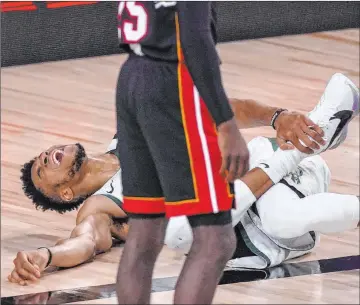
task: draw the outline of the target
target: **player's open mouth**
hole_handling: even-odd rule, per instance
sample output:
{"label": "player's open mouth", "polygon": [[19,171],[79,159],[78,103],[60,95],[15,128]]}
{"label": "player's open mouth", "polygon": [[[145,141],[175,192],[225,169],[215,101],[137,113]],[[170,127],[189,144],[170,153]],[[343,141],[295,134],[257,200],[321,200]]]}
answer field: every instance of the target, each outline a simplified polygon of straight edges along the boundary
{"label": "player's open mouth", "polygon": [[56,165],[60,165],[62,159],[64,154],[63,153],[62,151],[58,150],[54,150],[51,156],[52,160]]}

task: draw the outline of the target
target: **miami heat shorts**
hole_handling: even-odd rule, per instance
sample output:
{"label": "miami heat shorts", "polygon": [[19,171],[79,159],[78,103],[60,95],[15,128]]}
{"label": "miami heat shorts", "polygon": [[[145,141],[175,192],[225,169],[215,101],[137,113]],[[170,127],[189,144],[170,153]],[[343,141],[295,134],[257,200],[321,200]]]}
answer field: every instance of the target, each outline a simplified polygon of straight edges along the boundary
{"label": "miami heat shorts", "polygon": [[183,215],[187,216],[218,213],[231,210],[233,202],[233,193],[232,188],[219,173],[221,166],[221,156],[218,144],[216,127],[190,76],[185,64],[157,61],[143,57],[131,55],[123,65],[118,80],[116,97],[117,117],[117,128],[119,140],[117,147],[122,170],[122,179],[124,199],[124,208],[127,213],[135,215],[161,215],[165,214],[169,217]]}

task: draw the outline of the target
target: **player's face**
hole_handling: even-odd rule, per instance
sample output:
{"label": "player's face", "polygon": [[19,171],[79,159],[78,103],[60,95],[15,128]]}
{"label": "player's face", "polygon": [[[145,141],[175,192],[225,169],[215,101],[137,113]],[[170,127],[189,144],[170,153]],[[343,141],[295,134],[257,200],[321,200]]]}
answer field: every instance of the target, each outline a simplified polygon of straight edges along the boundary
{"label": "player's face", "polygon": [[36,188],[41,189],[47,196],[58,195],[61,188],[68,187],[77,180],[76,179],[81,166],[86,157],[84,148],[79,144],[73,144],[69,145],[61,145],[53,146],[43,152],[36,158],[32,167],[31,174],[32,180]]}

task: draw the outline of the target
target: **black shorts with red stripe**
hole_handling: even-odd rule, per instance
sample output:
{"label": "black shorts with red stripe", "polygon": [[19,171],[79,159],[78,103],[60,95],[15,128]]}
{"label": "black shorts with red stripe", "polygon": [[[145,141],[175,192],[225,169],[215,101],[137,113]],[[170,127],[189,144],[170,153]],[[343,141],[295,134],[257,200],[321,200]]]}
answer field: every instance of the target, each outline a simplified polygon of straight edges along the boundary
{"label": "black shorts with red stripe", "polygon": [[153,215],[161,215],[165,214],[169,217],[183,215],[187,216],[218,213],[231,210],[233,203],[233,194],[232,187],[220,176],[221,156],[218,145],[216,127],[190,76],[185,64],[170,62],[158,61],[134,55],[130,55],[129,59],[123,65],[119,76],[116,97],[117,114],[118,150],[122,171],[122,177],[124,200],[124,209],[128,214]]}

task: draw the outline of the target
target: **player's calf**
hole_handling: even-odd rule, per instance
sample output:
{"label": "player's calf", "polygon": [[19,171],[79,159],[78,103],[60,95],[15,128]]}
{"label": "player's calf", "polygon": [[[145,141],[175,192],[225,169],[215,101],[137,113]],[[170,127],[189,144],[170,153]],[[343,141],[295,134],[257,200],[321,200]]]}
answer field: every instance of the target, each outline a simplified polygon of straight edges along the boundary
{"label": "player's calf", "polygon": [[121,257],[117,278],[118,283],[121,283],[117,287],[118,304],[147,304],[150,302],[151,284],[151,278],[156,260],[163,246],[166,227],[167,222],[164,217],[158,218],[137,219],[131,218],[129,224],[130,228],[125,248]]}
{"label": "player's calf", "polygon": [[231,222],[231,216],[230,212],[225,212],[214,215],[205,215],[188,218],[193,230],[193,243],[176,286],[174,300],[174,304],[210,304],[213,298],[215,290],[227,262],[232,256],[235,250],[236,244],[236,239]]}

